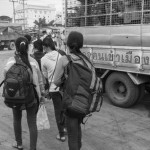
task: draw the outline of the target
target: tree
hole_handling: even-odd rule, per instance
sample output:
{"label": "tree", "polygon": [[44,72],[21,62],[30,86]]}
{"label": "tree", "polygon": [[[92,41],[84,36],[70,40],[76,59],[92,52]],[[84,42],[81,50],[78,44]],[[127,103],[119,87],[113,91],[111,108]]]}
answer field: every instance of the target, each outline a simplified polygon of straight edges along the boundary
{"label": "tree", "polygon": [[39,18],[39,20],[35,20],[34,23],[34,24],[38,26],[39,29],[48,25],[46,23],[45,17],[43,18]]}
{"label": "tree", "polygon": [[53,26],[55,21],[53,20],[48,23],[49,26]]}
{"label": "tree", "polygon": [[39,20],[36,20],[35,19],[34,24],[38,26],[39,30],[44,27],[50,26],[54,26],[54,22],[56,21],[52,20],[48,23],[46,23],[46,21],[45,17],[42,19],[43,18],[39,18]]}
{"label": "tree", "polygon": [[0,16],[0,20],[9,21],[9,22],[12,21],[12,20],[13,19],[8,16]]}

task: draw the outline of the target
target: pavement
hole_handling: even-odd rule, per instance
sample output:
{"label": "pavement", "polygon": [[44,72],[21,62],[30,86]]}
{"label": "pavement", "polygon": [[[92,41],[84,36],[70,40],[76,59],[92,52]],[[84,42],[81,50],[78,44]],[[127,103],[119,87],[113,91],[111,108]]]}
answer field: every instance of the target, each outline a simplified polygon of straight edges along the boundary
{"label": "pavement", "polygon": [[[99,113],[95,113],[90,117],[85,125],[82,125],[82,143],[83,145],[81,150],[150,150],[150,104],[149,100],[150,94],[145,94],[142,102],[133,107],[129,109],[125,109],[113,106],[108,99],[106,94],[104,97],[104,102],[101,110]],[[56,135],[58,133],[54,116],[54,111],[52,101],[49,101],[46,105],[46,107],[51,126],[49,130],[43,130],[38,133],[38,137],[37,150],[68,150],[67,142],[61,142],[56,140]],[[0,146],[0,150],[13,150],[12,145],[14,141],[13,124],[12,116],[12,112],[10,108],[6,107],[1,96],[2,92],[2,88],[0,88]],[[29,150],[29,132],[26,119],[26,113],[24,110],[22,119],[23,137],[23,143],[25,150]],[[3,75],[3,69],[6,62],[9,57],[13,55],[13,51],[0,51],[0,81],[2,81]]]}

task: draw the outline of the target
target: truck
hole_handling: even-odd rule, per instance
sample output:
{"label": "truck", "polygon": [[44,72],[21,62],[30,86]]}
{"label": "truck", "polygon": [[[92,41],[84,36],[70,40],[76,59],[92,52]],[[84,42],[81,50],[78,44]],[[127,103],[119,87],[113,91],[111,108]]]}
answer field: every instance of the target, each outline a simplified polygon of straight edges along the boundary
{"label": "truck", "polygon": [[111,103],[116,106],[126,108],[130,107],[136,104],[141,101],[143,96],[145,92],[150,92],[150,0],[84,0],[66,0],[65,5],[66,10],[65,21],[65,34],[67,39],[68,34],[72,31],[77,31],[82,33],[84,37],[84,45],[82,51],[91,61],[95,67],[97,73],[102,79],[105,91],[109,98]]}
{"label": "truck", "polygon": [[10,50],[14,50],[15,48],[15,40],[22,35],[22,26],[18,25],[19,24],[7,23],[0,23],[0,50],[4,50],[4,48],[8,48]]}

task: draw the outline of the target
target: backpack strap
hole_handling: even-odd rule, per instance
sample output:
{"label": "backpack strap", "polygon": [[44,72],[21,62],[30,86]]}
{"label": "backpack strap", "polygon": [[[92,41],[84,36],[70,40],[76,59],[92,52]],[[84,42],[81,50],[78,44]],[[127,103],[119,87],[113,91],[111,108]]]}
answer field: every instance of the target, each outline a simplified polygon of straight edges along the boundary
{"label": "backpack strap", "polygon": [[[93,65],[90,61],[84,54],[80,53],[80,54],[75,53],[76,56],[78,56],[83,62],[85,66],[89,68],[89,66],[87,64],[85,60],[87,60],[91,64],[92,67],[94,67]],[[84,60],[84,59],[86,59]]]}
{"label": "backpack strap", "polygon": [[5,80],[3,80],[0,84],[0,88],[2,86]]}
{"label": "backpack strap", "polygon": [[67,79],[69,72],[68,66],[69,68],[70,63],[72,63],[72,60],[70,55],[65,55],[67,58],[69,62],[65,67],[64,70],[64,72],[61,79],[63,83],[64,81],[65,83],[66,78]]}
{"label": "backpack strap", "polygon": [[67,54],[63,51],[64,50],[59,49],[57,51],[63,56]]}
{"label": "backpack strap", "polygon": [[[94,67],[94,66],[86,55],[84,55],[83,53],[80,53],[80,55],[78,55],[79,57],[83,59],[82,57],[84,57],[91,64],[91,66],[93,66]],[[80,56],[80,55],[82,55]],[[82,57],[81,57],[82,56]]]}
{"label": "backpack strap", "polygon": [[17,64],[24,66],[27,70],[28,67],[25,63],[21,61],[19,57],[15,55],[14,57],[16,61],[16,65]]}
{"label": "backpack strap", "polygon": [[69,62],[72,62],[71,56],[70,55],[66,55],[67,58]]}
{"label": "backpack strap", "polygon": [[[83,61],[83,62],[86,67],[87,65],[85,61],[82,57],[75,53],[73,54],[77,56]],[[73,62],[70,55],[66,55],[67,58],[69,62]]]}

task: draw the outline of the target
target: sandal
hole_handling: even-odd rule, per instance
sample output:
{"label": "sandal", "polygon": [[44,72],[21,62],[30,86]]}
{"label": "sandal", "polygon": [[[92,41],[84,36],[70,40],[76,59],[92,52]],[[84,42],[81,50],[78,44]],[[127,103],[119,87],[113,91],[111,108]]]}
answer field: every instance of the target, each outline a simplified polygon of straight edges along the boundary
{"label": "sandal", "polygon": [[18,145],[16,142],[15,145],[14,143],[12,147],[15,148],[19,150],[23,150],[23,146],[22,145]]}
{"label": "sandal", "polygon": [[62,142],[65,142],[66,141],[66,137],[64,136],[60,136],[59,133],[56,137],[56,139]]}

